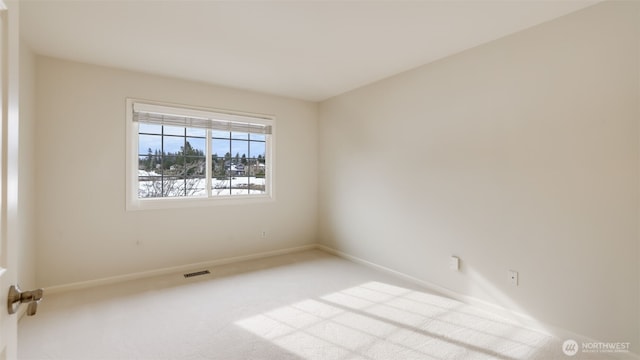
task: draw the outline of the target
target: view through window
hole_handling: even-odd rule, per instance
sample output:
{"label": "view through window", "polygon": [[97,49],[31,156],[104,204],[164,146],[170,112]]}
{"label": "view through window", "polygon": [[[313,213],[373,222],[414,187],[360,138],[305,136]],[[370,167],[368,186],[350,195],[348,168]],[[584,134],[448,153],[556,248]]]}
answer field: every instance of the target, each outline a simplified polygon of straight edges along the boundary
{"label": "view through window", "polygon": [[248,195],[268,195],[270,182],[269,160],[271,131],[271,120],[256,118],[254,122],[245,122],[251,118],[214,112],[192,111],[182,109],[133,103],[133,121],[137,126],[137,199],[166,198],[207,198],[232,197]]}

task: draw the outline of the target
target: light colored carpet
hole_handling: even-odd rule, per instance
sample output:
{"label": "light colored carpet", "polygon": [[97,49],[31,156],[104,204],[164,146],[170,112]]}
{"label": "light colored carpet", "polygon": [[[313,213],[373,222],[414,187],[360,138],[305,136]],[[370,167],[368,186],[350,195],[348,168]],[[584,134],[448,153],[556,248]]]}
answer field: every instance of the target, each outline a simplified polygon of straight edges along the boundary
{"label": "light colored carpet", "polygon": [[19,353],[21,359],[317,359],[325,360],[370,359],[570,359],[562,352],[560,340],[465,304],[432,293],[391,276],[319,251],[309,251],[211,268],[211,274],[188,279],[178,274],[47,296],[34,318],[24,317],[19,326]]}

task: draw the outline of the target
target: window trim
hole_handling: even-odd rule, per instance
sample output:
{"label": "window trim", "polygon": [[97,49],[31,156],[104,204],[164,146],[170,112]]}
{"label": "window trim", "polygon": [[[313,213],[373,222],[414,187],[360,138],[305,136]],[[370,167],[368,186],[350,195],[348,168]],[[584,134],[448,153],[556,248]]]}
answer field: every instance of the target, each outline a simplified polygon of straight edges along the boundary
{"label": "window trim", "polygon": [[[126,98],[126,165],[125,176],[126,182],[125,186],[126,206],[127,211],[158,209],[204,207],[222,205],[235,205],[270,202],[275,201],[275,159],[273,155],[275,151],[276,124],[275,117],[271,115],[259,114],[185,105],[132,98]],[[233,119],[271,126],[271,134],[266,137],[265,158],[268,165],[266,169],[266,194],[231,195],[216,197],[177,197],[155,198],[138,198],[138,122],[134,121],[134,104],[144,104],[144,106],[163,108],[174,110],[176,115],[207,115],[214,117],[221,115],[229,119]],[[207,179],[210,179],[211,170],[207,165]],[[210,139],[206,139],[207,152],[210,146]]]}

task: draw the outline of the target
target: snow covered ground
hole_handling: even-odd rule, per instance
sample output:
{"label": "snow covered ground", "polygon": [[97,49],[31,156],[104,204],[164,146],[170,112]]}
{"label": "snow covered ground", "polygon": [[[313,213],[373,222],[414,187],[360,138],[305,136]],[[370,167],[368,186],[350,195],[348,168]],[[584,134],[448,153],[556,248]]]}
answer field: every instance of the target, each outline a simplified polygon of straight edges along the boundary
{"label": "snow covered ground", "polygon": [[[178,197],[185,196],[185,187],[187,196],[207,196],[206,187],[206,179],[202,178],[185,179],[166,179],[162,181],[158,173],[139,170],[138,174],[139,178],[139,185],[138,194],[139,198],[162,197]],[[232,178],[220,179],[212,179],[211,196],[221,196],[259,194],[264,194],[265,190],[266,182],[265,178],[261,178],[250,176],[237,176]],[[154,177],[159,177],[156,179],[151,179]]]}

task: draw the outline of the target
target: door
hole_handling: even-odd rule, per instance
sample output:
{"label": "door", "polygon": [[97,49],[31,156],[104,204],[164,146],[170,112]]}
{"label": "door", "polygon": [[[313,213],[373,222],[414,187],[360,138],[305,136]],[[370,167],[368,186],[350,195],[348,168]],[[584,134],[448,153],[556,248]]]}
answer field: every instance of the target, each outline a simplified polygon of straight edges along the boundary
{"label": "door", "polygon": [[17,124],[18,106],[17,68],[18,64],[17,21],[18,14],[13,12],[12,6],[18,3],[10,3],[0,0],[0,112],[1,116],[0,137],[0,239],[0,360],[13,359],[17,358],[17,315],[9,315],[7,307],[7,300],[10,286],[16,283],[18,262],[16,247],[15,224],[17,216],[17,185],[16,181],[17,169],[17,154],[15,150],[8,151],[10,145],[17,141],[7,134],[11,134]]}

